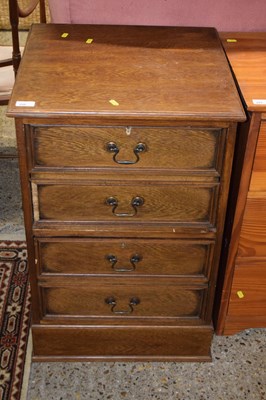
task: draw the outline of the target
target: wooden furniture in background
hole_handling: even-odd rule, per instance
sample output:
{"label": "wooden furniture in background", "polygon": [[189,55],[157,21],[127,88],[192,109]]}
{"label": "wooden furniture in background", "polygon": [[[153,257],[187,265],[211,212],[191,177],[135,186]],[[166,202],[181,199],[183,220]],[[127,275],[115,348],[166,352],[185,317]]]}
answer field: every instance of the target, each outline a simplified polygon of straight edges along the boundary
{"label": "wooden furniture in background", "polygon": [[216,31],[212,29],[48,24],[33,26],[8,109],[8,115],[16,118],[23,201],[31,278],[32,305],[33,360],[53,360],[209,360],[213,330],[212,311],[219,261],[237,121],[243,121],[245,117],[238,94]]}
{"label": "wooden furniture in background", "polygon": [[18,0],[9,0],[9,4],[10,26],[12,37],[12,46],[0,46],[0,105],[7,105],[10,97],[14,82],[14,77],[16,74],[20,63],[21,57],[21,51],[19,41],[19,22],[20,18],[26,18],[31,15],[39,4],[40,10],[40,22],[46,23],[45,4],[44,0],[33,0],[29,1],[28,7],[24,9],[21,9]]}
{"label": "wooden furniture in background", "polygon": [[225,50],[239,86],[246,108],[248,120],[244,125],[240,125],[240,134],[236,149],[236,158],[233,171],[233,181],[231,189],[229,213],[227,218],[228,226],[225,238],[222,262],[222,269],[224,269],[224,282],[221,296],[217,299],[218,311],[215,317],[217,334],[232,334],[247,328],[266,327],[266,75],[265,71],[266,49],[266,32],[262,33],[232,33],[220,34]]}
{"label": "wooden furniture in background", "polygon": [[[11,28],[10,37],[12,34],[12,46],[0,46],[0,106],[5,106],[8,104],[20,62],[23,49],[20,45],[19,36],[20,19],[26,20],[39,6],[39,22],[46,22],[45,5],[44,0],[29,0],[25,9],[20,8],[20,3],[16,0],[9,0],[8,4],[9,6],[9,10],[10,30]],[[16,148],[11,147],[6,151],[7,149],[0,148],[0,158],[10,158],[17,157],[17,153]]]}

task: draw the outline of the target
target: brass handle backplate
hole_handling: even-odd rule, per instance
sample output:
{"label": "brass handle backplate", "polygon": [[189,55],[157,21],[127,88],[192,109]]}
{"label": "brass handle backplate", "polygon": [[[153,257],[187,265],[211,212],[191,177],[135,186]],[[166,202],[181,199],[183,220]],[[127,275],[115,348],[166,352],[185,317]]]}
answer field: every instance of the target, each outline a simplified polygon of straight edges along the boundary
{"label": "brass handle backplate", "polygon": [[115,309],[117,305],[117,302],[115,298],[111,296],[105,299],[105,303],[111,306],[111,312],[112,312],[117,315],[126,315],[131,314],[134,310],[134,306],[136,306],[140,303],[140,299],[136,297],[133,297],[129,300],[128,309],[124,310],[119,310]]}
{"label": "brass handle backplate", "polygon": [[135,271],[136,267],[136,264],[142,260],[142,256],[141,256],[137,254],[132,255],[129,261],[130,261],[131,266],[127,267],[121,266],[117,266],[118,261],[119,261],[117,257],[114,255],[110,254],[105,257],[111,264],[112,268],[115,272],[130,272]]}
{"label": "brass handle backplate", "polygon": [[119,201],[114,197],[110,197],[106,199],[106,204],[112,207],[112,213],[117,217],[132,217],[136,215],[138,210],[138,207],[141,207],[144,203],[144,199],[141,197],[137,196],[133,198],[132,199],[130,204],[133,209],[133,212],[125,213],[117,213],[116,210],[119,204]]}
{"label": "brass handle backplate", "polygon": [[147,147],[145,143],[139,143],[134,147],[133,152],[134,153],[136,157],[135,160],[119,160],[118,161],[117,156],[120,151],[120,150],[116,143],[114,142],[108,142],[105,147],[108,152],[113,154],[113,159],[115,163],[125,165],[129,165],[136,164],[140,159],[139,154],[144,152],[147,151]]}

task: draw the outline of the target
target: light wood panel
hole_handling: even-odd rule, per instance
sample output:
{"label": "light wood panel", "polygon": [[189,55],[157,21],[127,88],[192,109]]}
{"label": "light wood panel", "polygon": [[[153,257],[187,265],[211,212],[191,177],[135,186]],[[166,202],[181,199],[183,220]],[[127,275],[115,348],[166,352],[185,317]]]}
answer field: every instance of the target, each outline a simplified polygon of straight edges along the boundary
{"label": "light wood panel", "polygon": [[220,35],[233,72],[247,110],[248,124],[239,126],[239,135],[244,134],[244,139],[238,138],[232,183],[228,211],[226,235],[224,239],[224,249],[221,263],[223,284],[221,284],[216,316],[216,331],[221,334],[233,334],[241,330],[254,327],[266,327],[265,297],[266,289],[266,223],[266,123],[265,119],[266,103],[266,79],[265,68],[266,46],[266,32],[245,32],[240,33],[225,33]]}

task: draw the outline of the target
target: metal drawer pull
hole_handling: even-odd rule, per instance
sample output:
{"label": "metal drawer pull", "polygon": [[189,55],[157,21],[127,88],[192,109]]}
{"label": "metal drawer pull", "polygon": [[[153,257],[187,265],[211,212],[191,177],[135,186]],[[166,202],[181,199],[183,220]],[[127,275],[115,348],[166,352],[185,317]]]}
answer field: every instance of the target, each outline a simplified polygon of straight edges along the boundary
{"label": "metal drawer pull", "polygon": [[113,255],[107,255],[106,258],[112,265],[112,269],[116,272],[131,272],[135,270],[136,268],[136,263],[140,262],[142,259],[142,257],[136,254],[130,258],[130,262],[132,266],[133,267],[128,268],[124,267],[120,267],[116,266],[116,265],[118,261],[117,257]]}
{"label": "metal drawer pull", "polygon": [[115,197],[110,197],[106,199],[106,204],[113,207],[112,212],[115,216],[120,217],[132,217],[136,215],[138,210],[136,209],[139,207],[143,205],[144,203],[144,199],[141,197],[137,196],[137,197],[132,198],[131,203],[132,208],[133,206],[134,211],[130,213],[116,213],[115,211],[118,206],[119,202],[118,201]]}
{"label": "metal drawer pull", "polygon": [[112,312],[117,315],[131,314],[134,310],[134,308],[132,308],[140,303],[140,302],[139,298],[135,297],[131,298],[129,302],[129,308],[126,310],[115,310],[116,305],[117,307],[116,299],[113,297],[109,297],[105,299],[105,303],[111,306],[111,312]]}
{"label": "metal drawer pull", "polygon": [[108,142],[106,145],[106,150],[111,153],[113,153],[113,159],[116,163],[126,165],[136,164],[139,160],[139,154],[145,152],[147,149],[146,145],[143,143],[138,143],[133,150],[134,153],[136,157],[136,159],[132,161],[133,160],[117,160],[116,157],[118,154],[120,150],[116,143],[114,142]]}

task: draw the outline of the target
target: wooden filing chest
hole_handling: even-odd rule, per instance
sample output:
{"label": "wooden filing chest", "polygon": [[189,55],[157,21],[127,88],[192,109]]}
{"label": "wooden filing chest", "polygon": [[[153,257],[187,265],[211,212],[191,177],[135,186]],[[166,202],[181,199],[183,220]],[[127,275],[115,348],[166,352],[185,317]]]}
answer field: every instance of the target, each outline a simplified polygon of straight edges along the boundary
{"label": "wooden filing chest", "polygon": [[222,41],[241,92],[248,116],[247,122],[239,127],[240,133],[236,148],[236,155],[230,199],[230,203],[224,255],[222,261],[225,277],[221,297],[218,301],[220,306],[215,318],[217,322],[217,333],[232,334],[247,328],[266,327],[266,72],[265,68],[266,52],[266,32],[250,33],[229,33],[221,35]]}
{"label": "wooden filing chest", "polygon": [[64,25],[35,25],[31,31],[8,111],[9,115],[16,118],[17,133],[32,290],[33,360],[209,360],[213,329],[212,314],[237,122],[246,118],[216,31],[212,29],[151,27]]}

